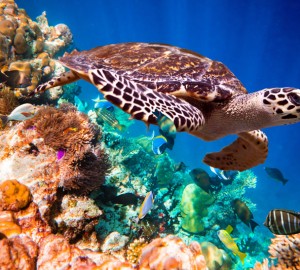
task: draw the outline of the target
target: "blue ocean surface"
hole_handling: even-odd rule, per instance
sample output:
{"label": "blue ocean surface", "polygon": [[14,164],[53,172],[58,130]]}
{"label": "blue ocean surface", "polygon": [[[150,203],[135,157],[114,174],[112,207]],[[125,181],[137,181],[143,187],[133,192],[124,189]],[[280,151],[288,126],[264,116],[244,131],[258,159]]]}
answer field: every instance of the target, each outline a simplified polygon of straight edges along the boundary
{"label": "blue ocean surface", "polygon": [[[170,44],[189,49],[215,60],[223,62],[240,80],[250,93],[264,88],[279,87],[300,87],[300,1],[296,0],[244,0],[196,0],[192,1],[174,0],[126,0],[105,1],[101,0],[89,1],[64,0],[38,1],[19,0],[16,4],[26,10],[29,16],[33,19],[45,11],[50,25],[61,23],[68,25],[73,33],[74,47],[80,50],[84,50],[103,45],[124,42],[153,42]],[[262,225],[270,209],[281,208],[300,211],[299,189],[300,149],[300,124],[286,126],[274,127],[263,130],[269,138],[269,154],[265,164],[257,166],[253,170],[258,177],[256,189],[247,190],[247,194],[256,205],[255,221],[259,223],[261,230],[269,231]],[[208,167],[201,160],[206,153],[217,151],[232,141],[236,137],[232,136],[213,142],[206,142],[187,134],[177,134],[174,150],[167,152],[177,161],[183,161],[190,169],[201,167],[209,171]],[[81,98],[89,102],[98,95],[98,91],[93,85],[80,81],[82,89]],[[267,176],[263,166],[278,168],[289,181],[285,185]],[[152,135],[143,123],[136,122],[125,136]]]}

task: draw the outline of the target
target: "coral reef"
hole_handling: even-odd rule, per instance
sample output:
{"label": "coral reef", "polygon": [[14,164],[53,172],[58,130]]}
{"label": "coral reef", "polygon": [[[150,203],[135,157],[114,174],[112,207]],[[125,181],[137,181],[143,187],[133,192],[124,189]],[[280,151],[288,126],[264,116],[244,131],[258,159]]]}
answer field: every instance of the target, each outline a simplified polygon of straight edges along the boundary
{"label": "coral reef", "polygon": [[[0,167],[1,171],[0,182],[1,186],[8,187],[6,179],[16,179],[22,184],[18,190],[20,194],[14,192],[14,185],[10,185],[2,199],[9,203],[10,209],[4,203],[0,205],[5,209],[18,210],[22,207],[28,207],[15,214],[18,224],[22,224],[26,234],[35,239],[45,236],[49,231],[62,233],[69,241],[76,242],[92,234],[99,217],[103,213],[95,205],[93,200],[79,195],[88,193],[102,184],[108,167],[107,159],[97,140],[99,132],[88,120],[85,116],[76,111],[74,107],[62,106],[62,108],[41,107],[37,117],[14,125],[4,131],[0,132]],[[58,160],[56,147],[64,147],[66,154],[62,159]],[[28,188],[32,194],[33,203],[27,206],[28,202]],[[57,131],[64,135],[56,138],[51,135]],[[74,190],[78,194],[65,194]],[[60,127],[68,130],[65,134]],[[71,133],[78,131],[77,137]],[[47,122],[48,117],[55,120]],[[43,120],[49,126],[44,126]],[[94,242],[90,245],[95,248]],[[21,213],[26,213],[24,218]],[[86,240],[84,245],[88,246]],[[91,160],[90,164],[86,159]]]}
{"label": "coral reef", "polygon": [[[70,29],[65,24],[59,24],[55,26],[49,26],[45,13],[38,17],[36,22],[31,19],[26,13],[24,9],[18,7],[14,1],[1,1],[0,11],[1,15],[0,22],[0,42],[1,46],[0,55],[0,68],[2,72],[9,71],[19,71],[20,77],[13,85],[9,85],[14,91],[18,98],[26,96],[33,91],[38,84],[49,79],[49,76],[55,76],[65,70],[61,65],[57,64],[51,59],[61,52],[69,47],[72,43],[72,35]],[[58,87],[43,95],[50,100],[57,100],[62,93],[62,88]]]}

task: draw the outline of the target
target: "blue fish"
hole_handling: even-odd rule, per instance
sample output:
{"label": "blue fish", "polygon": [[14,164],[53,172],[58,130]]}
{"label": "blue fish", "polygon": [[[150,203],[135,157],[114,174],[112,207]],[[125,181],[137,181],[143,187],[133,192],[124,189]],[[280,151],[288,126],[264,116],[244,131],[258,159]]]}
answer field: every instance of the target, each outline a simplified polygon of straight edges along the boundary
{"label": "blue fish", "polygon": [[87,108],[88,104],[85,102],[84,103],[81,101],[79,97],[75,96],[74,97],[75,106],[77,107],[78,111],[83,112],[85,112]]}
{"label": "blue fish", "polygon": [[145,217],[145,216],[150,210],[153,206],[154,200],[152,191],[148,192],[140,208],[139,212],[138,219],[141,219]]}
{"label": "blue fish", "polygon": [[102,109],[104,108],[110,111],[113,111],[114,109],[113,104],[108,101],[105,99],[101,99],[99,95],[96,99],[93,99],[91,100],[95,102],[94,107],[94,109]]}
{"label": "blue fish", "polygon": [[168,146],[168,142],[166,138],[164,136],[160,135],[155,137],[153,135],[152,140],[152,150],[155,155],[159,155],[163,154],[166,149]]}

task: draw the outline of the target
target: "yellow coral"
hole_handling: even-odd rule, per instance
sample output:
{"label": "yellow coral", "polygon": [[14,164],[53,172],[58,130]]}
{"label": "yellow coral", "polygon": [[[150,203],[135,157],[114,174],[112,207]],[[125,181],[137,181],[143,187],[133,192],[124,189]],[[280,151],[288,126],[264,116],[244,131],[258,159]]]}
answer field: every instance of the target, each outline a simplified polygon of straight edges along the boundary
{"label": "yellow coral", "polygon": [[135,239],[128,247],[127,251],[127,255],[126,257],[128,261],[135,264],[136,263],[137,263],[140,256],[142,252],[142,250],[147,244],[144,238],[139,238],[141,239]]}
{"label": "yellow coral", "polygon": [[20,183],[16,180],[8,180],[3,182],[0,186],[0,209],[4,210],[8,210],[17,211],[21,209],[26,207],[30,202],[31,200],[31,196],[30,191],[27,186],[24,185]]}

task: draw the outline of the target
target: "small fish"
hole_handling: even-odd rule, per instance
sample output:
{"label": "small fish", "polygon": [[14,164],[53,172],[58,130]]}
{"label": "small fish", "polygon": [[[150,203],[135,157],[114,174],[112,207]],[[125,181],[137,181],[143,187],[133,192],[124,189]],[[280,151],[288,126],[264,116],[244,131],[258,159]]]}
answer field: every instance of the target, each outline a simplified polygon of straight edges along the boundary
{"label": "small fish", "polygon": [[276,168],[264,167],[265,170],[268,175],[275,180],[276,180],[283,183],[284,186],[288,181],[288,180],[283,177],[283,175],[280,170]]}
{"label": "small fish", "polygon": [[145,216],[150,210],[153,206],[154,200],[152,191],[151,191],[147,193],[145,198],[140,208],[138,218],[139,220],[145,217]]}
{"label": "small fish", "polygon": [[63,132],[64,135],[69,133],[72,132],[77,132],[78,130],[78,128],[74,127],[68,127],[70,128],[66,128]]}
{"label": "small fish", "polygon": [[233,254],[239,257],[243,265],[244,263],[244,259],[246,258],[247,254],[240,251],[237,245],[234,240],[230,235],[233,229],[232,226],[228,225],[226,229],[227,230],[219,230],[217,233],[218,236],[221,242],[230,250],[231,250]]}
{"label": "small fish", "polygon": [[252,232],[253,232],[256,226],[258,226],[258,222],[257,224],[253,219],[253,214],[245,203],[239,199],[234,199],[231,204],[235,213],[239,217],[241,221],[251,228]]}
{"label": "small fish", "polygon": [[5,126],[9,120],[10,121],[14,120],[17,121],[21,121],[26,120],[32,118],[35,114],[37,110],[37,107],[29,103],[25,103],[15,108],[8,116],[4,115],[0,115],[0,118],[2,122],[2,126]]}
{"label": "small fish", "polygon": [[195,168],[189,172],[189,174],[195,183],[205,191],[208,193],[211,191],[211,186],[210,177],[206,171],[200,168]]}
{"label": "small fish", "polygon": [[61,160],[65,155],[66,151],[65,149],[59,149],[57,152],[57,160]]}
{"label": "small fish", "polygon": [[78,96],[74,96],[75,107],[76,106],[78,110],[78,111],[82,112],[86,112],[86,110],[88,106],[87,102],[84,102],[84,104]]}
{"label": "small fish", "polygon": [[160,155],[164,153],[168,146],[168,142],[167,140],[164,136],[160,135],[159,136],[153,137],[152,140],[152,150],[155,155]]}
{"label": "small fish", "polygon": [[98,114],[97,114],[100,119],[105,122],[121,131],[124,131],[125,127],[125,126],[120,124],[118,120],[116,118],[113,112],[112,112],[107,109],[104,108],[100,109]]}
{"label": "small fish", "polygon": [[92,99],[92,101],[95,101],[93,102],[98,103],[102,101],[104,99],[101,99],[99,95],[98,95],[96,99]]}
{"label": "small fish", "polygon": [[232,170],[227,171],[221,170],[210,166],[211,173],[212,171],[216,177],[215,176],[215,180],[217,177],[218,181],[219,182],[220,182],[225,185],[231,184],[233,181],[235,177],[238,173],[237,171],[230,171]]}
{"label": "small fish", "polygon": [[188,166],[184,164],[186,163],[182,162],[178,162],[180,163],[176,163],[174,166],[175,173],[176,172],[180,172],[178,171],[185,172]]}
{"label": "small fish", "polygon": [[113,104],[108,101],[105,99],[100,99],[99,95],[96,99],[93,99],[91,100],[95,102],[94,107],[94,109],[100,109],[104,108],[110,110],[108,111],[113,111],[114,109],[114,108]]}
{"label": "small fish", "polygon": [[24,72],[22,72],[17,70],[13,70],[11,71],[5,71],[4,73],[0,72],[0,83],[3,83],[8,86],[12,88],[24,88],[30,85],[31,85],[31,83],[30,78],[27,77]]}
{"label": "small fish", "polygon": [[28,154],[34,154],[32,155],[37,156],[39,154],[39,150],[37,146],[31,142],[32,143],[29,143],[30,148],[29,148],[28,152],[30,153]]}
{"label": "small fish", "polygon": [[290,235],[300,233],[300,213],[298,213],[293,211],[280,209],[274,209],[269,212],[264,223],[265,226],[273,233],[279,235]]}

